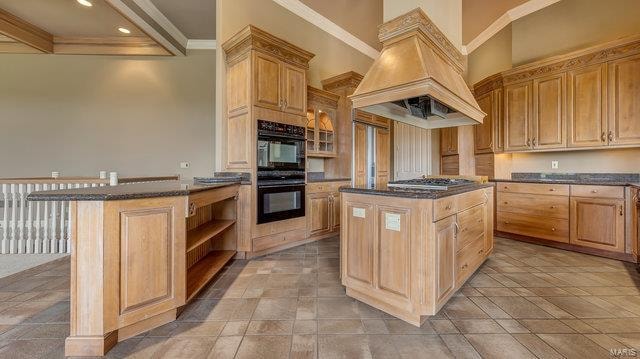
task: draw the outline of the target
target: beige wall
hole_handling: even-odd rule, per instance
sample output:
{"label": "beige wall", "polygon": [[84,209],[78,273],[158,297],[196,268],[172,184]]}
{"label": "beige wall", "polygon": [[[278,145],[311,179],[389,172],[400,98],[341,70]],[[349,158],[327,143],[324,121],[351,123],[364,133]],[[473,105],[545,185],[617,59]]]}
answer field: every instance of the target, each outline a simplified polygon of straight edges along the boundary
{"label": "beige wall", "polygon": [[[61,171],[63,175],[97,175],[99,170],[117,171],[122,175],[163,175],[180,173],[186,177],[211,174],[213,170],[213,131],[215,60],[215,51],[195,51],[184,57],[167,58],[103,56],[27,55],[0,54],[0,177],[37,176],[49,175],[51,171]],[[191,169],[179,170],[179,161],[190,161]]]}
{"label": "beige wall", "polygon": [[[513,153],[510,161],[507,159],[504,163],[510,168],[510,172],[591,172],[595,173],[610,172],[633,173],[640,173],[640,149],[633,148],[631,149],[618,149],[596,150],[569,152],[519,154]],[[551,161],[559,160],[559,169],[551,169]]]}
{"label": "beige wall", "polygon": [[622,37],[640,33],[640,0],[564,0],[517,20],[512,23],[513,35],[513,62],[514,66],[542,58],[568,52]]}
{"label": "beige wall", "polygon": [[462,38],[463,44],[467,44],[493,23],[495,21],[509,10],[528,1],[526,0],[462,0]]}
{"label": "beige wall", "polygon": [[499,72],[507,70],[511,68],[512,43],[512,37],[511,24],[507,26],[479,47],[468,56],[468,61],[467,82],[470,84],[474,84],[483,79]]}
{"label": "beige wall", "polygon": [[377,49],[381,48],[378,38],[378,25],[382,24],[383,16],[383,0],[334,0],[330,1],[324,0],[300,0],[305,4],[369,45]]}
{"label": "beige wall", "polygon": [[384,22],[401,15],[418,7],[422,8],[428,16],[458,49],[461,49],[462,43],[462,0],[384,0],[383,14]]}

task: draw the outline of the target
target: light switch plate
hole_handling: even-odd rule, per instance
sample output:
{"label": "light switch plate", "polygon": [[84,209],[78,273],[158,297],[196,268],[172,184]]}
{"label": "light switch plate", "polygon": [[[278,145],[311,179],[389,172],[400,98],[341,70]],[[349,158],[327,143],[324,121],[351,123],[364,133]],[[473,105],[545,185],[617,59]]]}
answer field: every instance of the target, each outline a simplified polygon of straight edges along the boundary
{"label": "light switch plate", "polygon": [[399,214],[387,213],[385,213],[385,228],[389,230],[398,231],[398,233],[401,229],[401,218]]}
{"label": "light switch plate", "polygon": [[551,168],[554,169],[558,169],[559,167],[559,161],[552,161],[551,164]]}
{"label": "light switch plate", "polygon": [[364,214],[366,213],[364,208],[360,208],[354,207],[353,210],[353,216],[356,217],[361,218],[365,218],[366,215]]}

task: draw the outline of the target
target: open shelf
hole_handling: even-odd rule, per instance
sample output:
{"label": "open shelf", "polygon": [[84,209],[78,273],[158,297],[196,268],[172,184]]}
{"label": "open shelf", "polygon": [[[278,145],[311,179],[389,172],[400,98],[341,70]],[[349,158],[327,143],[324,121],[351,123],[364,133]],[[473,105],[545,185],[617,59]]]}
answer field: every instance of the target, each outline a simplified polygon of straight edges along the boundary
{"label": "open shelf", "polygon": [[236,251],[230,250],[214,250],[195,264],[195,265],[188,269],[187,274],[186,287],[187,301],[191,300],[225,265],[228,262],[235,256]]}
{"label": "open shelf", "polygon": [[235,223],[235,220],[213,220],[190,230],[187,232],[186,249],[187,253],[193,250],[208,240],[223,232],[224,231]]}

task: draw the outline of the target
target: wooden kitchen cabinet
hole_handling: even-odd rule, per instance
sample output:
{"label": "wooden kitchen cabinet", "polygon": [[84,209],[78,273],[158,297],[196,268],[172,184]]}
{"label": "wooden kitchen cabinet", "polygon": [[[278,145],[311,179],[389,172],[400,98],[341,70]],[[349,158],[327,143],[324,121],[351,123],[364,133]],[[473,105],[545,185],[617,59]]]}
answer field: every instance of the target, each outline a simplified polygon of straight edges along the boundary
{"label": "wooden kitchen cabinet", "polygon": [[306,127],[307,147],[306,155],[310,157],[333,157],[337,156],[338,133],[337,132],[337,108],[339,96],[326,91],[314,88],[310,86],[307,89],[308,106],[307,104],[307,123]]}
{"label": "wooden kitchen cabinet", "polygon": [[501,115],[502,90],[498,89],[479,96],[476,99],[481,110],[487,114],[484,119],[482,124],[474,126],[474,136],[475,154],[494,153],[500,152],[504,149],[503,142],[504,130]]}
{"label": "wooden kitchen cabinet", "polygon": [[390,159],[391,161],[390,142],[390,133],[389,129],[380,128],[376,128],[375,132],[376,140],[376,152],[375,175],[376,186],[384,186],[389,182],[391,173],[391,167]]}
{"label": "wooden kitchen cabinet", "polygon": [[566,81],[566,74],[562,73],[556,75],[552,75],[534,79],[533,82],[533,114],[531,126],[531,144],[534,149],[557,149],[566,147],[566,97],[565,93]]}
{"label": "wooden kitchen cabinet", "polygon": [[568,71],[567,84],[568,104],[567,108],[568,140],[568,147],[573,148],[607,146],[606,130],[607,126],[606,69],[606,64],[597,64],[590,66]]}
{"label": "wooden kitchen cabinet", "polygon": [[506,86],[505,85],[504,92],[505,151],[519,151],[532,149],[531,136],[532,106],[532,81]]}
{"label": "wooden kitchen cabinet", "polygon": [[304,69],[293,66],[273,56],[262,53],[255,53],[254,58],[254,94],[255,105],[296,115],[305,115],[307,98],[306,93],[306,73]]}
{"label": "wooden kitchen cabinet", "polygon": [[448,128],[443,128],[439,129],[440,135],[440,155],[443,156],[458,155],[458,127],[450,127]]}
{"label": "wooden kitchen cabinet", "polygon": [[625,248],[625,204],[623,199],[597,198],[572,197],[570,201],[571,205],[571,226],[570,243],[576,245],[592,248],[616,252],[624,252]]}
{"label": "wooden kitchen cabinet", "polygon": [[456,230],[456,225],[455,216],[451,216],[435,223],[435,238],[437,258],[437,274],[436,297],[438,302],[448,297],[455,289],[455,258],[456,252],[455,248]]}
{"label": "wooden kitchen cabinet", "polygon": [[350,182],[342,181],[326,182],[311,183],[307,185],[307,229],[308,237],[313,237],[332,234],[336,234],[339,230],[340,224],[340,198],[339,187],[350,184]]}
{"label": "wooden kitchen cabinet", "polygon": [[609,62],[608,67],[607,77],[609,88],[608,137],[609,145],[614,146],[634,144],[640,144],[640,55],[636,55]]}

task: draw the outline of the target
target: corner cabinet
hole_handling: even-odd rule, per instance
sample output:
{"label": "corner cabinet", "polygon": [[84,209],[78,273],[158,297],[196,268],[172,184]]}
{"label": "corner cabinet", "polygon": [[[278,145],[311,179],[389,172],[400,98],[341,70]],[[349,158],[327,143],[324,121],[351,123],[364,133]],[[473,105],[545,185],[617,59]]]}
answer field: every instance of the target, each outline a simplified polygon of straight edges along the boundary
{"label": "corner cabinet", "polygon": [[327,235],[337,235],[340,225],[340,198],[339,187],[350,184],[351,182],[341,181],[335,182],[325,182],[311,183],[307,185],[306,212],[307,216],[307,233],[308,237],[315,237]]}
{"label": "corner cabinet", "polygon": [[307,89],[307,97],[308,101],[306,113],[307,118],[306,133],[307,144],[306,153],[308,157],[337,157],[337,142],[337,109],[339,96],[327,91],[314,88],[309,86]]}

